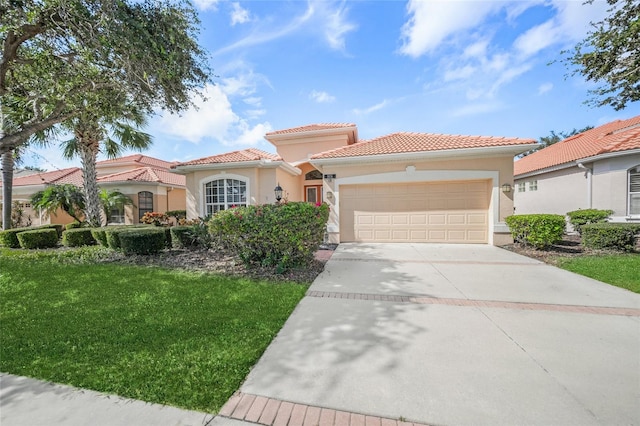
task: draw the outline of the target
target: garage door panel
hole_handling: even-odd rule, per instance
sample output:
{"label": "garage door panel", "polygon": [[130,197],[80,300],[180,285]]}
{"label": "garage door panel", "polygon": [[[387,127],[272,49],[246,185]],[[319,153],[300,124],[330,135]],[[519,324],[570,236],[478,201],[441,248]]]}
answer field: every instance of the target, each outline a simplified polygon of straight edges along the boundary
{"label": "garage door panel", "polygon": [[341,237],[342,241],[385,242],[425,242],[486,243],[488,238],[488,224],[489,186],[487,181],[474,181],[472,182],[448,182],[377,185],[343,185],[340,189],[340,209]]}

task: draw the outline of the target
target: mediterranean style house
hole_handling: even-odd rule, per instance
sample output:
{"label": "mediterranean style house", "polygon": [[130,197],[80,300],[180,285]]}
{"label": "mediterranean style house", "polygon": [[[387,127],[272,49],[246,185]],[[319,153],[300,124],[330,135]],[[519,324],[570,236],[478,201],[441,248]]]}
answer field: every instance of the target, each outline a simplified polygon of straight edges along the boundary
{"label": "mediterranean style house", "polygon": [[[124,223],[128,224],[139,223],[139,219],[147,212],[164,212],[174,210],[185,210],[185,177],[174,173],[170,169],[173,163],[140,154],[136,154],[98,162],[96,166],[98,177],[98,184],[101,189],[118,190],[133,200],[134,206],[125,206],[123,210],[111,211],[108,219],[109,223]],[[26,221],[28,217],[33,225],[52,223],[66,224],[74,220],[62,210],[50,216],[34,210],[29,201],[32,195],[51,184],[72,184],[81,187],[83,183],[81,168],[74,167],[60,170],[16,175],[13,181],[13,201],[19,203]],[[2,201],[0,192],[0,205]]]}
{"label": "mediterranean style house", "polygon": [[395,133],[369,140],[359,140],[356,124],[310,124],[309,125],[267,133],[264,138],[275,146],[277,155],[255,149],[247,149],[198,159],[173,165],[171,171],[186,176],[186,206],[188,218],[203,217],[234,206],[277,202],[275,188],[283,190],[285,200],[329,203],[331,212],[327,230],[330,242],[417,242],[506,244],[512,240],[504,219],[513,213],[513,158],[535,146],[535,141],[530,139],[414,133]]}
{"label": "mediterranean style house", "polygon": [[515,190],[514,197],[516,214],[541,213],[565,214],[570,211],[589,208],[613,210],[610,221],[619,222],[640,221],[640,115],[626,120],[617,120],[573,136],[516,161],[514,165]]}

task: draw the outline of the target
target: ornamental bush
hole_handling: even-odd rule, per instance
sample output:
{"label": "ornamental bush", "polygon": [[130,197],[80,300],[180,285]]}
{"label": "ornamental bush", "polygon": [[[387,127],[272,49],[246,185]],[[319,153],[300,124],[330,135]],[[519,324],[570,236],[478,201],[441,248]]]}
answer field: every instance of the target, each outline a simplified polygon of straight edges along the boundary
{"label": "ornamental bush", "polygon": [[13,248],[19,248],[20,244],[16,234],[32,229],[33,228],[14,228],[16,229],[11,229],[0,231],[0,246],[4,247]]}
{"label": "ornamental bush", "polygon": [[513,215],[506,218],[505,220],[510,229],[512,235],[515,242],[533,246],[538,249],[541,249],[558,242],[562,239],[565,229],[565,220],[562,215],[546,214],[531,214],[527,215]]}
{"label": "ornamental bush", "polygon": [[608,217],[613,213],[613,210],[583,209],[585,210],[579,210],[568,212],[567,215],[569,217],[569,221],[573,227],[575,231],[581,234],[581,227],[584,225],[594,223],[600,223],[605,222]]}
{"label": "ornamental bush", "polygon": [[152,212],[146,212],[140,219],[140,223],[145,224],[150,224],[156,226],[169,226],[169,218],[166,213]]}
{"label": "ornamental bush", "polygon": [[161,228],[133,228],[135,229],[124,230],[118,233],[119,242],[122,250],[125,254],[140,254],[145,255],[158,253],[165,248],[166,241],[165,230]]}
{"label": "ornamental bush", "polygon": [[193,226],[175,226],[170,228],[172,247],[175,248],[184,248],[191,247],[195,245],[195,240],[193,237]]}
{"label": "ornamental bush", "polygon": [[640,235],[640,224],[620,223],[596,223],[594,224],[587,224],[582,226],[582,243],[584,247],[596,249],[611,249],[629,251],[634,251],[637,239]]}
{"label": "ornamental bush", "polygon": [[76,247],[92,245],[96,245],[96,239],[92,235],[92,228],[71,228],[73,229],[68,229],[63,232],[62,240],[62,244],[67,247]]}
{"label": "ornamental bush", "polygon": [[76,221],[70,223],[65,225],[65,230],[80,228],[84,226],[83,223]]}
{"label": "ornamental bush", "polygon": [[36,249],[56,247],[59,239],[57,231],[55,228],[46,228],[42,229],[38,229],[21,232],[17,234],[18,239],[21,247],[25,249]]}
{"label": "ornamental bush", "polygon": [[[122,232],[125,232],[136,229],[153,229],[153,227],[148,225],[140,224],[142,225],[127,225],[111,226],[105,227],[106,242],[108,247],[114,250],[118,250],[121,248],[119,236]],[[163,230],[160,231],[164,232]]]}
{"label": "ornamental bush", "polygon": [[313,260],[313,255],[323,240],[325,229],[329,214],[329,208],[327,204],[315,205],[304,202],[291,202],[278,205],[267,205],[239,207],[219,212],[209,221],[209,230],[222,246],[237,254],[245,264],[258,264],[264,266],[275,266],[277,272],[282,272],[293,267],[307,264]]}
{"label": "ornamental bush", "polygon": [[106,228],[89,228],[94,239],[97,242],[102,246],[104,247],[108,247],[108,243],[106,233]]}

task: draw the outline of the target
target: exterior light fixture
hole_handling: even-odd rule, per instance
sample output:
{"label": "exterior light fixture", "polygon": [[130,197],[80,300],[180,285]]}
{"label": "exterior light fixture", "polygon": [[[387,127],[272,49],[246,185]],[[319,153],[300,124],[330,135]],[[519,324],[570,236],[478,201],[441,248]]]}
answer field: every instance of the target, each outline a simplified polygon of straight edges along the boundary
{"label": "exterior light fixture", "polygon": [[283,189],[282,188],[278,183],[274,190],[275,196],[277,202],[280,202],[282,198]]}
{"label": "exterior light fixture", "polygon": [[506,193],[510,193],[512,189],[512,186],[508,183],[506,183],[501,186],[502,192]]}

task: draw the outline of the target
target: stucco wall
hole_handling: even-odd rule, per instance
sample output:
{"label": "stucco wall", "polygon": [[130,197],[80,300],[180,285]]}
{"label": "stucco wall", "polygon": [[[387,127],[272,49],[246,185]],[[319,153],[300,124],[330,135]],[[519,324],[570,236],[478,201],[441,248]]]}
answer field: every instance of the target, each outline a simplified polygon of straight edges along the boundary
{"label": "stucco wall", "polygon": [[[500,186],[505,183],[512,184],[513,174],[513,158],[509,156],[501,157],[473,158],[440,160],[404,161],[391,162],[362,165],[347,164],[343,165],[321,166],[323,174],[335,174],[336,178],[332,182],[324,181],[325,201],[329,203],[331,210],[328,226],[330,240],[339,242],[339,188],[341,184],[352,184],[372,182],[402,182],[467,180],[482,179],[491,179],[493,187],[491,191],[490,216],[490,230],[494,230],[490,239],[494,244],[498,241],[503,242],[509,240],[508,229],[504,223],[504,218],[512,214],[513,210],[512,193],[504,193],[500,190]],[[507,234],[499,237],[493,237],[499,234]]]}
{"label": "stucco wall", "polygon": [[[543,213],[564,215],[569,211],[588,208],[588,189],[586,172],[577,166],[530,177],[514,180],[514,196],[515,214],[530,214]],[[531,191],[529,187],[531,181],[537,181],[537,191]],[[518,186],[519,182],[525,182],[525,192],[518,192]]]}
{"label": "stucco wall", "polygon": [[606,159],[595,162],[593,166],[593,208],[614,210],[612,218],[625,218],[628,214],[628,170],[636,166],[640,165],[640,154]]}
{"label": "stucco wall", "polygon": [[322,152],[334,149],[348,144],[348,136],[345,134],[341,135],[326,135],[318,137],[309,137],[296,139],[280,140],[272,142],[276,147],[277,153],[286,161],[290,163],[295,163],[308,160],[311,155]]}

